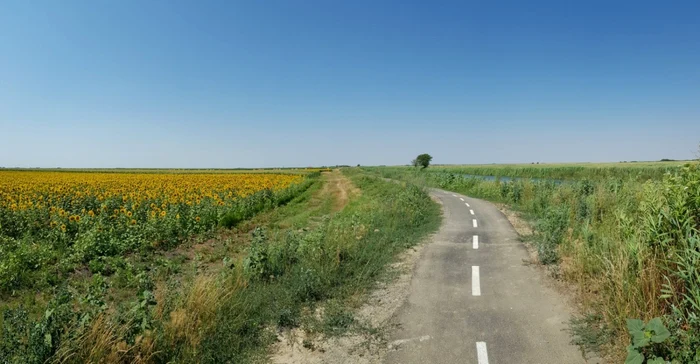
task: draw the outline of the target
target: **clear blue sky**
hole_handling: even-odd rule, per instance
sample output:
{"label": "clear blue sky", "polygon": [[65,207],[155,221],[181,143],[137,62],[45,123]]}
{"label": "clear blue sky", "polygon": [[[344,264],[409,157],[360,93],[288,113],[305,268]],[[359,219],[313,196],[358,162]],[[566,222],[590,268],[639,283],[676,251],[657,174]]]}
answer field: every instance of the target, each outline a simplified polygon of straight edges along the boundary
{"label": "clear blue sky", "polygon": [[83,167],[250,167],[343,164],[404,164],[423,151],[434,155],[434,163],[475,163],[649,160],[693,158],[700,140],[700,2],[696,1],[355,1],[59,1],[18,1],[0,3],[0,166]]}

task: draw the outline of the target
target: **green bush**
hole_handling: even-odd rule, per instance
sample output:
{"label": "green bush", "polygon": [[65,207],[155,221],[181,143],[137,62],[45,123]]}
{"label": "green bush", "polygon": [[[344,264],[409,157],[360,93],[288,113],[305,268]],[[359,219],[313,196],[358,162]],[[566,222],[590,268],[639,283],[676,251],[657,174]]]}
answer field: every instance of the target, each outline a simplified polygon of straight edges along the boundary
{"label": "green bush", "polygon": [[544,264],[553,264],[559,261],[558,247],[564,239],[569,221],[569,211],[567,206],[560,206],[558,207],[551,207],[538,222],[536,225],[536,229],[538,237],[537,242],[538,258]]}
{"label": "green bush", "polygon": [[71,306],[71,295],[65,288],[61,288],[48,305],[43,316],[36,322],[30,319],[27,311],[20,307],[3,311],[2,332],[0,343],[0,363],[38,363],[44,363],[55,353],[62,338],[66,333],[65,328],[77,318]]}
{"label": "green bush", "polygon": [[654,352],[660,351],[659,345],[670,337],[670,333],[666,327],[662,323],[661,318],[656,317],[645,324],[642,320],[636,319],[627,319],[627,326],[631,339],[631,343],[627,348],[627,356],[624,364],[642,364],[646,361],[650,364],[665,364],[666,360],[662,357],[657,356]]}

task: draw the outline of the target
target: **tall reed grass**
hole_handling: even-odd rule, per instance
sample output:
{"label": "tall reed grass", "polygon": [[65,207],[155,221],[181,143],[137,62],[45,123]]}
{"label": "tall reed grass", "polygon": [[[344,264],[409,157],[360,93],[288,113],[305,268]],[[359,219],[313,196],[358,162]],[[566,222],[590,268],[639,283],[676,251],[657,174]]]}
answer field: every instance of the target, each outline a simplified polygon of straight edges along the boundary
{"label": "tall reed grass", "polygon": [[579,165],[509,165],[501,166],[497,165],[489,166],[444,166],[433,167],[432,170],[459,174],[483,176],[530,178],[564,180],[585,179],[603,179],[614,178],[643,180],[650,179],[660,179],[667,173],[677,172],[684,164],[680,162],[657,162],[655,163],[639,163],[601,164]]}

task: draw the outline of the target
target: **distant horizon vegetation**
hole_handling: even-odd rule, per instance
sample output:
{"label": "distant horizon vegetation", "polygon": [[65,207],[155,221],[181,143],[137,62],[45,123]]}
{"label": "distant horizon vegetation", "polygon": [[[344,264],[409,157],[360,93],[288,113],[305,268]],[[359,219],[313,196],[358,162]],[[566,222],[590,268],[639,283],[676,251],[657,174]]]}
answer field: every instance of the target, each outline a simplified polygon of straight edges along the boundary
{"label": "distant horizon vegetation", "polygon": [[[36,167],[0,166],[0,169],[13,170],[49,170],[82,171],[86,170],[105,171],[114,170],[127,171],[131,170],[138,171],[161,170],[173,171],[182,170],[220,171],[235,170],[247,171],[254,170],[298,170],[324,168],[346,168],[353,167],[356,165],[338,164],[336,165],[308,166],[260,167],[232,167],[228,168],[184,167],[175,168],[165,167],[68,167]],[[533,162],[493,163],[444,163],[431,163],[430,166],[490,166],[494,165],[511,166],[518,166],[539,165],[543,166],[592,165],[613,165],[620,164],[678,162],[680,163],[696,161],[696,158],[686,159],[675,159],[663,158],[659,160],[646,160],[612,161],[602,162],[598,161],[578,162],[543,162],[537,161]],[[403,166],[411,166],[410,162],[405,164],[387,165],[388,164],[374,165],[361,165],[364,166],[377,166],[381,167],[386,166],[392,167]]]}

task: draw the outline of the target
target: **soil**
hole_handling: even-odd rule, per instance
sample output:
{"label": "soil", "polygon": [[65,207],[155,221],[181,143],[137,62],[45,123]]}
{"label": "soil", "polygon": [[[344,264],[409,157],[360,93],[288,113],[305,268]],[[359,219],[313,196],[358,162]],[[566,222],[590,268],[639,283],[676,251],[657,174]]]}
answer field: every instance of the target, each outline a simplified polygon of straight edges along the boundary
{"label": "soil", "polygon": [[346,177],[342,175],[340,171],[336,169],[331,172],[324,172],[323,177],[326,183],[325,183],[321,192],[322,195],[332,195],[334,199],[333,208],[335,212],[342,210],[347,204],[349,200],[360,193],[359,189],[353,185],[351,181]]}

